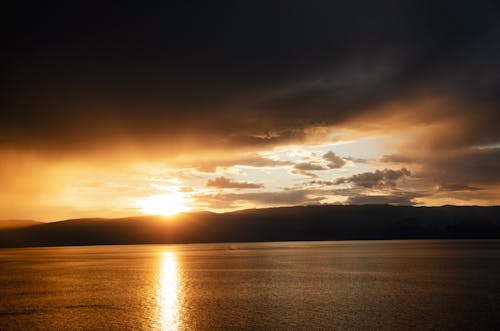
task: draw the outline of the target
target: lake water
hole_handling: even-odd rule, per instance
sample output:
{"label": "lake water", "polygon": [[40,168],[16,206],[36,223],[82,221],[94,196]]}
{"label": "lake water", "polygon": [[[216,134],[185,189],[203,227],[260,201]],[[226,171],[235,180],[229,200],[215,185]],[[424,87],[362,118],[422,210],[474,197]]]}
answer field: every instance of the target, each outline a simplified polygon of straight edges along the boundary
{"label": "lake water", "polygon": [[312,242],[112,246],[0,249],[0,330],[269,330],[422,329],[451,329],[500,329],[500,241],[440,241],[423,240],[419,241],[370,241]]}

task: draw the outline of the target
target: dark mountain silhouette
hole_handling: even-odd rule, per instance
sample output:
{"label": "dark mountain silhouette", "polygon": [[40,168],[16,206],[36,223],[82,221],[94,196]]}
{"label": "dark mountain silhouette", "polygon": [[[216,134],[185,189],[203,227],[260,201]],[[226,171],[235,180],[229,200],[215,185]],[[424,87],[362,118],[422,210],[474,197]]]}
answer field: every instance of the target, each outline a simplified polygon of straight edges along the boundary
{"label": "dark mountain silhouette", "polygon": [[33,220],[0,220],[0,229],[17,228],[35,225],[38,224],[42,224],[42,222],[38,222]]}
{"label": "dark mountain silhouette", "polygon": [[456,206],[428,207],[395,206],[383,205],[361,205],[353,206],[325,205],[244,210],[220,214],[205,212],[186,213],[172,217],[148,216],[113,219],[78,219],[39,224],[21,228],[0,230],[0,247],[53,246],[76,245],[172,243],[233,242],[324,240],[447,238],[500,238],[500,207],[460,207]]}

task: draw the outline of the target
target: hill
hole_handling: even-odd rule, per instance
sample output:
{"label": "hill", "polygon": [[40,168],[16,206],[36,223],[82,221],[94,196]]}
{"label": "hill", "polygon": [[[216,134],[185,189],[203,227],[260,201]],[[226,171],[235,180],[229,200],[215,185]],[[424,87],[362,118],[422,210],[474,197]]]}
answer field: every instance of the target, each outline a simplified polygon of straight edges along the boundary
{"label": "hill", "polygon": [[17,228],[40,224],[43,222],[39,222],[32,220],[0,220],[0,230],[4,229]]}
{"label": "hill", "polygon": [[21,228],[0,230],[0,247],[54,246],[77,245],[178,243],[227,242],[326,240],[447,238],[500,238],[500,207],[460,207],[456,206],[426,207],[375,205],[351,206],[323,205],[319,206],[283,207],[277,208],[244,210],[219,214],[207,212],[186,213],[172,217],[146,216],[114,219],[78,219],[39,224]]}

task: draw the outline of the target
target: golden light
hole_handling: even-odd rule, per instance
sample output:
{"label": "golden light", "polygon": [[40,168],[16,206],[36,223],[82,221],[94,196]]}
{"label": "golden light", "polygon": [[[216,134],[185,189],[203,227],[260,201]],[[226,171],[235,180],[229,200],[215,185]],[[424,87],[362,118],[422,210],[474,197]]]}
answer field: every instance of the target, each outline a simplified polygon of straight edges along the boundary
{"label": "golden light", "polygon": [[158,329],[163,330],[170,330],[175,331],[179,329],[181,323],[180,314],[180,300],[179,296],[181,291],[178,266],[175,253],[173,252],[166,252],[162,254],[161,264],[159,272],[157,293],[156,297],[157,301],[158,314],[158,318],[156,322]]}
{"label": "golden light", "polygon": [[141,210],[145,213],[153,215],[163,215],[168,216],[180,213],[191,209],[186,205],[187,201],[182,194],[178,192],[173,193],[152,195],[144,199],[138,201],[137,203],[141,208]]}

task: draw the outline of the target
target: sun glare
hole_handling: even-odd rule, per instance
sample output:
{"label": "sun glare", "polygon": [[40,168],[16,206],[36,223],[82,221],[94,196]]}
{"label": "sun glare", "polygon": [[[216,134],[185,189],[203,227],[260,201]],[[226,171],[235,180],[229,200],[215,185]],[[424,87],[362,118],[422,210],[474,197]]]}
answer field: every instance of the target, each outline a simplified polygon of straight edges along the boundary
{"label": "sun glare", "polygon": [[189,210],[189,207],[186,206],[186,201],[181,193],[170,193],[168,194],[152,195],[142,200],[138,201],[138,204],[143,212],[148,214],[155,215],[163,215],[168,216],[180,213]]}
{"label": "sun glare", "polygon": [[175,252],[166,252],[162,254],[161,266],[159,272],[157,295],[158,313],[158,325],[159,329],[167,331],[167,330],[178,331],[181,322],[180,317],[180,307],[181,281],[179,272],[179,268],[176,257]]}

